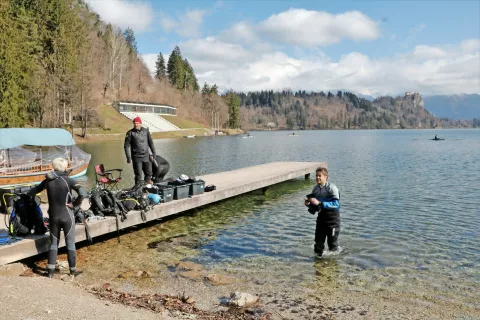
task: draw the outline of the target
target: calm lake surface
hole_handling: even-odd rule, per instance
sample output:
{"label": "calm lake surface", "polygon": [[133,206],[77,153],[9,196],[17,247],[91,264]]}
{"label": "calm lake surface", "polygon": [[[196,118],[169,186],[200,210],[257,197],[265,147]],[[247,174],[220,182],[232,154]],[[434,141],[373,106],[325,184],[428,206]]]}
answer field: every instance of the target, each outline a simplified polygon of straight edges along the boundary
{"label": "calm lake surface", "polygon": [[[353,131],[297,131],[298,137],[290,137],[288,132],[251,132],[253,138],[243,139],[238,136],[154,140],[157,152],[172,164],[168,177],[184,174],[197,176],[275,161],[328,161],[329,181],[337,185],[341,192],[341,231],[339,242],[344,251],[338,255],[327,255],[320,264],[313,254],[315,217],[309,214],[303,204],[303,197],[310,192],[315,182],[298,179],[275,186],[266,195],[250,194],[206,208],[200,214],[183,216],[157,225],[154,232],[150,232],[152,241],[181,235],[194,239],[191,249],[196,253],[185,258],[213,269],[224,270],[253,279],[261,279],[275,287],[317,284],[325,269],[345,286],[360,290],[387,290],[419,293],[427,290],[435,293],[435,298],[480,307],[478,289],[480,285],[480,130],[375,130]],[[82,182],[90,186],[94,180],[93,164],[104,163],[107,169],[123,167],[125,177],[133,177],[131,166],[126,164],[122,142],[79,145],[93,156],[87,177]],[[446,141],[430,141],[436,133]]]}

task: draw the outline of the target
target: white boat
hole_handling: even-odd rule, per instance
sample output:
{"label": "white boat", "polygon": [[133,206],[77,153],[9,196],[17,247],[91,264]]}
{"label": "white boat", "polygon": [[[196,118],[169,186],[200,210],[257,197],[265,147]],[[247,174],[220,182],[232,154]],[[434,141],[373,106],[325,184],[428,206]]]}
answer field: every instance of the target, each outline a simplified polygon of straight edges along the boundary
{"label": "white boat", "polygon": [[197,136],[195,135],[188,135],[184,136],[184,138],[194,138]]}

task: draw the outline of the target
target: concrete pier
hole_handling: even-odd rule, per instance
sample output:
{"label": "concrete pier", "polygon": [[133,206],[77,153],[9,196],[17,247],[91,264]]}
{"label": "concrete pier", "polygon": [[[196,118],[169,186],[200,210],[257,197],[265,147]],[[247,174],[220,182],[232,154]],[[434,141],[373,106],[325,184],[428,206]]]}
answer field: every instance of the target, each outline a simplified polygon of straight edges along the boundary
{"label": "concrete pier", "polygon": [[[142,221],[140,211],[130,211],[125,221],[119,223],[121,229],[133,226],[200,207],[256,190],[263,190],[269,186],[299,177],[306,177],[320,166],[327,167],[327,163],[323,162],[275,162],[202,176],[207,185],[214,184],[217,190],[185,199],[175,200],[157,205],[151,210],[146,213],[146,221]],[[6,264],[49,251],[49,233],[41,236],[27,236],[25,239],[9,245],[0,246],[0,265]],[[93,238],[105,234],[117,231],[115,217],[106,217],[106,220],[93,221],[88,223],[90,236]],[[85,230],[83,224],[76,224],[76,243],[86,240]],[[59,247],[65,246],[63,231]],[[88,203],[86,199],[81,208],[88,208]],[[2,222],[2,233],[8,232]],[[42,207],[43,212],[47,212],[48,206]]]}

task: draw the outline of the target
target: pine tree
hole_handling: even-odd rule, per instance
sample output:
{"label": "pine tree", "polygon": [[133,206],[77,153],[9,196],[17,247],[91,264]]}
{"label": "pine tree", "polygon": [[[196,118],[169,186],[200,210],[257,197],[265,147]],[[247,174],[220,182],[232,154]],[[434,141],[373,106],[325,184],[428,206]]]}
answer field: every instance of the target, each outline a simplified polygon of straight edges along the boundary
{"label": "pine tree", "polygon": [[187,88],[194,91],[198,91],[199,87],[198,82],[193,69],[187,59],[184,59],[185,80],[185,88]]}
{"label": "pine tree", "polygon": [[164,79],[166,76],[166,71],[165,60],[161,52],[160,52],[157,58],[156,65],[156,67],[155,78],[161,80],[159,79]]}
{"label": "pine tree", "polygon": [[180,50],[177,45],[172,52],[170,56],[167,64],[167,68],[168,78],[171,84],[178,89],[184,89],[185,81],[185,66],[181,54]]}
{"label": "pine tree", "polygon": [[240,97],[237,95],[232,91],[228,92],[225,98],[226,103],[228,107],[228,113],[229,117],[228,124],[229,128],[238,128],[240,123]]}
{"label": "pine tree", "polygon": [[35,58],[33,54],[36,47],[36,30],[32,21],[27,15],[26,11],[21,7],[17,7],[10,4],[0,4],[0,11],[0,49],[0,127],[23,127],[27,121],[26,112],[28,101],[28,91],[35,68]]}
{"label": "pine tree", "polygon": [[127,43],[132,53],[138,54],[138,52],[136,40],[133,29],[132,29],[129,27],[128,26],[124,32],[124,36]]}

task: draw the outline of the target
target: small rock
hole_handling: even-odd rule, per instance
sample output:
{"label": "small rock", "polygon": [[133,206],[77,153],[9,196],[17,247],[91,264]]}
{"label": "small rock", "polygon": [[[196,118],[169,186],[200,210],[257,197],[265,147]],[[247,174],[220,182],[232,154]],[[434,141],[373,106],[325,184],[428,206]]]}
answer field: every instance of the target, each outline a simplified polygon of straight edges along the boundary
{"label": "small rock", "polygon": [[210,274],[206,276],[206,278],[211,284],[215,286],[220,285],[224,285],[231,284],[235,282],[236,282],[235,278],[224,275],[218,274]]}
{"label": "small rock", "polygon": [[190,271],[192,270],[199,271],[203,270],[203,266],[200,265],[192,262],[186,261],[181,261],[183,262],[179,262],[176,266],[178,270],[183,270]]}
{"label": "small rock", "polygon": [[259,299],[259,297],[248,293],[238,292],[234,292],[236,293],[231,294],[231,297],[228,303],[231,305],[241,307],[249,307],[254,305]]}
{"label": "small rock", "polygon": [[180,273],[179,275],[185,278],[198,281],[202,279],[203,277],[203,275],[201,271],[197,271],[193,270],[192,271],[188,271]]}
{"label": "small rock", "polygon": [[111,285],[109,284],[111,283],[104,283],[102,287],[105,289],[109,289]]}
{"label": "small rock", "polygon": [[137,278],[142,277],[142,276],[144,272],[145,271],[137,271],[137,273],[135,275]]}
{"label": "small rock", "polygon": [[48,309],[47,309],[44,311],[48,314],[51,314],[52,312],[52,310]]}
{"label": "small rock", "polygon": [[188,297],[185,302],[189,304],[194,304],[196,302],[194,298],[192,297]]}

